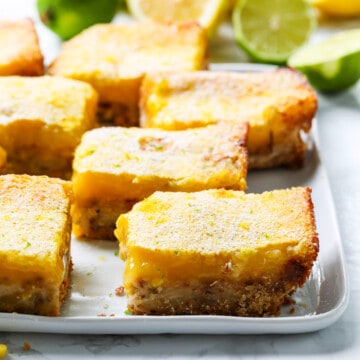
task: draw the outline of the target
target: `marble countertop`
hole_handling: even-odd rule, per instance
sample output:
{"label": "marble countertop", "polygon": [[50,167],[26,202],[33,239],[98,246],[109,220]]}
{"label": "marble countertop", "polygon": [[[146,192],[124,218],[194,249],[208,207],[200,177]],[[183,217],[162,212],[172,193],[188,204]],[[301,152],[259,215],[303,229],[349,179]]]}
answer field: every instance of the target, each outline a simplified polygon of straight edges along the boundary
{"label": "marble countertop", "polygon": [[[95,357],[106,359],[120,358],[143,359],[196,359],[200,358],[223,359],[278,359],[356,359],[360,351],[360,160],[360,82],[356,86],[342,93],[327,96],[319,94],[319,108],[317,116],[321,160],[325,165],[329,179],[346,260],[346,265],[349,278],[350,296],[349,305],[339,320],[334,324],[318,332],[289,335],[149,335],[79,335],[0,332],[0,342],[8,345],[7,359],[51,359],[78,358],[89,359]],[[235,46],[224,29],[220,29],[219,36],[213,40],[211,47],[213,55],[211,60],[215,62],[238,62],[245,61],[244,55]],[[0,18],[20,18],[24,16],[35,17],[34,1],[27,0],[1,0],[0,5]],[[360,19],[347,22],[323,25],[315,35],[315,40],[341,28],[360,27]],[[37,24],[41,32],[40,38],[42,45],[49,41],[56,42],[54,36]],[[30,344],[30,349],[23,348],[26,343]],[[322,244],[326,244],[326,239],[321,239]],[[54,54],[49,53],[47,57],[51,58]]]}

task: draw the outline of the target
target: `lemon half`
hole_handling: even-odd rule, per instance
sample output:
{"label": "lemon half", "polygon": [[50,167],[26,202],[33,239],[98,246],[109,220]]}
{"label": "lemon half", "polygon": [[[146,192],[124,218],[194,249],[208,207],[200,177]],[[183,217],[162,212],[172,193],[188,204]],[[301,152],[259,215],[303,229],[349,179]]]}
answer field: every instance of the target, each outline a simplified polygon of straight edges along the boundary
{"label": "lemon half", "polygon": [[136,19],[143,20],[150,20],[162,22],[173,21],[184,21],[193,20],[198,22],[207,32],[210,36],[214,33],[222,18],[228,6],[227,0],[169,0],[165,1],[161,0],[127,0],[127,6],[129,11]]}
{"label": "lemon half", "polygon": [[0,359],[6,358],[5,357],[7,353],[7,346],[4,344],[0,344]]}
{"label": "lemon half", "polygon": [[360,16],[360,0],[310,0],[310,3],[318,9],[319,9],[321,13],[334,17],[355,17]]}

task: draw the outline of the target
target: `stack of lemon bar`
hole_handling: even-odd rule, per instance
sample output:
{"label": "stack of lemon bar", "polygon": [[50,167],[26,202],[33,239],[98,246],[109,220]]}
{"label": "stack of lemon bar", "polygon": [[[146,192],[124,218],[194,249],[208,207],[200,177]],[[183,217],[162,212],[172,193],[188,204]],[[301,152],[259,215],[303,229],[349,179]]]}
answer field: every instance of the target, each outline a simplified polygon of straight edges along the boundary
{"label": "stack of lemon bar", "polygon": [[[13,232],[5,232],[0,241],[5,274],[18,267],[23,270],[33,267],[28,283],[32,286],[37,278],[42,287],[60,289],[45,310],[35,299],[30,305],[9,306],[15,295],[24,300],[30,290],[19,285],[14,293],[9,290],[14,279],[6,275],[0,278],[0,288],[6,289],[7,297],[0,299],[0,311],[17,311],[57,315],[68,283],[69,266],[59,266],[70,252],[68,226],[71,206],[72,231],[78,238],[119,239],[121,257],[125,262],[124,282],[130,310],[135,314],[218,314],[242,316],[276,316],[287,296],[304,284],[310,273],[318,252],[318,243],[310,188],[303,187],[256,194],[245,194],[248,169],[287,166],[294,168],[303,166],[306,147],[302,134],[309,132],[317,106],[315,93],[300,74],[288,69],[256,74],[207,71],[207,39],[203,28],[192,22],[159,24],[134,22],[127,24],[103,24],[93,26],[67,42],[47,70],[47,74],[35,78],[15,76],[0,79],[0,172],[32,175],[2,175],[1,191],[28,199],[28,192],[40,199],[33,217],[24,213],[25,224],[44,221],[54,239],[47,244],[31,235],[30,227],[22,229],[20,221]],[[53,282],[40,269],[46,250],[54,253],[54,262],[48,266],[59,274]],[[38,176],[43,174],[67,179],[71,176],[73,193],[50,192],[51,186],[67,188],[67,181]],[[14,221],[13,208],[1,207],[2,221]],[[48,217],[49,209],[44,203],[54,204],[56,195],[60,204]],[[48,293],[42,297],[34,290],[33,299],[51,298]],[[50,193],[37,194],[48,185]],[[8,246],[13,236],[15,250]],[[11,201],[5,196],[4,205]],[[29,181],[29,186],[18,185]]]}
{"label": "stack of lemon bar", "polygon": [[[115,236],[119,239],[121,256],[125,261],[124,283],[128,299],[128,307],[135,314],[221,314],[243,316],[267,316],[277,314],[286,297],[305,282],[317,257],[318,245],[310,188],[295,188],[254,195],[245,193],[247,168],[264,168],[283,165],[295,168],[303,165],[306,146],[302,135],[310,130],[317,104],[315,94],[301,75],[287,68],[262,74],[218,73],[200,70],[205,61],[198,54],[205,54],[202,41],[191,42],[199,50],[185,51],[182,45],[178,59],[185,55],[197,54],[190,59],[191,69],[181,66],[174,70],[163,65],[154,66],[154,48],[138,42],[141,35],[135,36],[136,56],[126,51],[122,60],[103,51],[99,61],[109,71],[94,74],[99,65],[85,67],[68,65],[72,59],[81,56],[80,39],[101,37],[103,50],[110,32],[120,28],[100,26],[87,31],[68,44],[49,69],[52,74],[85,80],[97,87],[102,104],[112,103],[108,107],[126,109],[126,114],[135,114],[136,122],[110,112],[110,124],[133,125],[140,121],[140,128],[107,127],[93,130],[84,135],[76,151],[73,166],[73,181],[75,200],[72,210],[74,233],[80,238],[112,238],[116,221]],[[130,74],[137,67],[137,79],[131,78],[137,92],[131,92],[132,87],[126,86],[127,96],[123,95],[123,83],[130,83]],[[101,80],[105,72],[113,87],[112,98]],[[141,59],[141,64],[124,66],[128,58],[135,64],[135,59]],[[196,26],[179,28],[194,33]],[[172,57],[163,50],[164,56]],[[148,66],[142,69],[142,62]],[[135,32],[133,25],[128,28]]]}
{"label": "stack of lemon bar", "polygon": [[74,80],[44,76],[44,65],[38,37],[32,21],[27,19],[18,21],[0,21],[0,45],[2,49],[0,56],[0,311],[55,316],[60,315],[62,304],[67,296],[70,283],[71,263],[70,243],[72,226],[70,212],[73,200],[72,183],[59,178],[71,178],[73,154],[84,133],[95,126],[96,122],[97,95],[94,89],[88,84]]}

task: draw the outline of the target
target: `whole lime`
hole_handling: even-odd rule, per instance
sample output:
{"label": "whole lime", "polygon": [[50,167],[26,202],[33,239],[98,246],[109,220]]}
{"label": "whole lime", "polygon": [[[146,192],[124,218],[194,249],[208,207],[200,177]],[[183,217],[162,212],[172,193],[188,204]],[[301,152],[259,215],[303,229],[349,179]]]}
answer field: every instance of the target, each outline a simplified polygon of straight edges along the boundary
{"label": "whole lime", "polygon": [[40,18],[44,25],[58,35],[61,39],[66,40],[79,33],[86,28],[97,23],[106,23],[110,22],[116,13],[118,2],[117,0],[37,0],[37,8]]}

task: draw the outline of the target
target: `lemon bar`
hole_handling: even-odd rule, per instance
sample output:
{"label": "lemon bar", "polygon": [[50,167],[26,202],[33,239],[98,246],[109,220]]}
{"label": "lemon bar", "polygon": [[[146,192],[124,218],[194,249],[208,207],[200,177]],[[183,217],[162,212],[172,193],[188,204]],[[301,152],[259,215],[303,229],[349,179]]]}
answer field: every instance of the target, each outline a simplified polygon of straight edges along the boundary
{"label": "lemon bar", "polygon": [[33,22],[29,19],[21,19],[23,20],[11,21],[0,20],[0,76],[9,75],[14,75],[35,76],[42,75],[44,71],[43,59],[43,55],[40,48],[39,41]]}
{"label": "lemon bar", "polygon": [[89,82],[98,92],[100,96],[98,119],[101,124],[106,125],[137,126],[139,121],[138,96],[141,79],[145,73],[162,70],[194,70],[203,69],[206,65],[207,38],[204,30],[194,22],[160,24],[152,22],[133,22],[124,24],[99,24],[92,27],[65,43],[59,55],[49,67],[48,72],[53,75],[68,77]]}
{"label": "lemon bar", "polygon": [[95,238],[114,238],[115,222],[120,213],[130,210],[133,204],[145,198],[157,190],[168,191],[195,191],[212,188],[224,188],[244,190],[246,186],[247,158],[246,142],[247,128],[246,124],[237,125],[225,123],[221,126],[213,125],[206,127],[175,132],[156,129],[150,129],[115,127],[104,127],[87,132],[84,136],[75,154],[72,179],[74,187],[75,199],[72,211],[73,221],[73,231],[78,237]]}
{"label": "lemon bar", "polygon": [[51,316],[59,316],[61,306],[68,292],[71,266],[70,253],[71,220],[70,215],[70,207],[72,199],[71,183],[63,180],[43,176],[15,175],[0,175],[0,312],[15,312]]}
{"label": "lemon bar", "polygon": [[283,165],[294,167],[299,167],[303,165],[306,146],[301,133],[307,133],[311,128],[313,118],[317,108],[316,94],[307,83],[304,77],[295,71],[286,68],[262,73],[210,72],[167,72],[156,74],[148,74],[144,79],[141,92],[141,114],[140,121],[142,127],[156,127],[170,130],[174,130],[202,126],[223,121],[249,122],[248,148],[249,152],[249,168],[265,168]]}
{"label": "lemon bar", "polygon": [[47,76],[31,77],[6,76],[8,77],[0,77],[0,173],[25,173],[33,175],[45,175],[70,178],[73,155],[75,149],[81,139],[82,134],[96,125],[97,94],[89,84],[69,79],[58,78]]}
{"label": "lemon bar", "polygon": [[157,192],[134,206],[132,210],[118,218],[115,232],[120,244],[120,257],[125,260],[124,283],[129,309],[134,314],[163,315],[186,314],[215,314],[243,316],[273,316],[278,314],[287,296],[304,284],[310,273],[318,252],[318,239],[316,230],[310,189],[298,187],[284,190],[277,190],[260,194],[246,194],[241,191],[218,189],[189,193]]}

